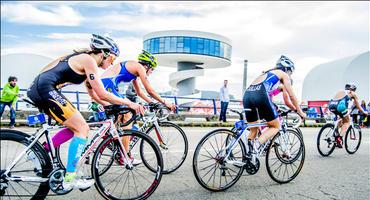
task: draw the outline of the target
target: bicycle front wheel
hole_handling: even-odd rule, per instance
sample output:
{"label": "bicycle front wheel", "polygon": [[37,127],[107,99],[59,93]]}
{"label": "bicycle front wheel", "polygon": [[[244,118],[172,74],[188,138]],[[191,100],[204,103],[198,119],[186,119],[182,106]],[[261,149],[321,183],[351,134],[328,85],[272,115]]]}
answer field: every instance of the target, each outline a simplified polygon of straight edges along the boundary
{"label": "bicycle front wheel", "polygon": [[[237,143],[236,140],[235,133],[227,129],[218,129],[206,134],[200,141],[195,150],[193,158],[193,172],[199,184],[206,189],[212,191],[222,191],[228,189],[236,183],[242,175],[246,161],[246,154],[243,142],[240,139]],[[234,144],[233,148],[229,147]],[[225,157],[229,154],[228,158]]]}
{"label": "bicycle front wheel", "polygon": [[[38,200],[45,199],[50,189],[48,182],[37,182],[36,179],[47,178],[52,169],[51,161],[41,145],[37,143],[30,148],[26,153],[15,165],[6,176],[5,173],[6,169],[27,146],[31,144],[30,136],[21,132],[13,130],[6,130],[2,129],[0,135],[1,160],[0,183],[1,184],[0,195],[1,199],[22,199],[27,198]],[[22,180],[10,180],[13,178],[18,179],[23,176]]]}
{"label": "bicycle front wheel", "polygon": [[298,132],[293,129],[287,129],[285,134],[278,133],[272,140],[268,148],[266,155],[266,165],[267,171],[270,177],[275,181],[279,183],[287,183],[293,180],[300,172],[303,166],[305,158],[305,148],[303,140],[301,136]]}
{"label": "bicycle front wheel", "polygon": [[[188,150],[188,141],[184,131],[177,125],[173,123],[169,122],[158,122],[160,131],[154,125],[147,130],[146,132],[158,145],[161,151],[164,163],[164,167],[163,172],[164,174],[168,174],[173,172],[177,170],[184,162],[187,156]],[[144,158],[143,162],[149,167],[156,170],[150,166]],[[144,145],[141,146],[144,147]]]}
{"label": "bicycle front wheel", "polygon": [[346,151],[350,154],[353,154],[358,150],[361,143],[362,135],[360,127],[358,125],[354,125],[354,127],[352,126],[349,127],[346,133],[345,138],[345,147]]}
{"label": "bicycle front wheel", "polygon": [[[159,148],[150,137],[141,132],[130,130],[126,130],[122,133],[120,133],[120,138],[117,139],[110,136],[103,141],[98,147],[94,155],[92,163],[92,175],[96,182],[95,186],[98,191],[104,198],[111,199],[146,199],[155,191],[161,181],[163,166],[163,160]],[[123,156],[121,147],[119,141],[123,137],[136,137],[140,143],[145,145],[145,150],[141,152],[141,145],[134,145],[127,154],[130,158],[134,158],[137,162],[131,167],[128,166],[127,159]],[[155,172],[149,169],[143,164],[139,162],[144,156],[150,155],[153,159],[150,160],[151,166],[155,166],[156,170]],[[102,169],[107,170],[103,174],[101,173]],[[112,163],[112,159],[115,161]]]}
{"label": "bicycle front wheel", "polygon": [[327,156],[328,156],[334,151],[335,147],[335,134],[334,125],[332,124],[325,124],[320,130],[317,139],[317,147],[319,154],[326,157]]}

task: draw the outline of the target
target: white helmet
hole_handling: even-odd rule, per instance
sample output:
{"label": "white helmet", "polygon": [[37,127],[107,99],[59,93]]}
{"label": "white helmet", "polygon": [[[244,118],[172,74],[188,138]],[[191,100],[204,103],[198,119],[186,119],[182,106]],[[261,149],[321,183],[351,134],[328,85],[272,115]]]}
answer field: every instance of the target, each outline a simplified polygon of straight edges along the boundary
{"label": "white helmet", "polygon": [[111,38],[107,36],[103,36],[95,34],[92,34],[92,36],[90,46],[92,50],[96,50],[96,49],[111,53],[118,57],[120,53],[118,46]]}
{"label": "white helmet", "polygon": [[277,62],[276,65],[277,68],[280,69],[285,72],[289,71],[293,72],[295,68],[294,65],[294,63],[287,57],[283,55],[282,55]]}

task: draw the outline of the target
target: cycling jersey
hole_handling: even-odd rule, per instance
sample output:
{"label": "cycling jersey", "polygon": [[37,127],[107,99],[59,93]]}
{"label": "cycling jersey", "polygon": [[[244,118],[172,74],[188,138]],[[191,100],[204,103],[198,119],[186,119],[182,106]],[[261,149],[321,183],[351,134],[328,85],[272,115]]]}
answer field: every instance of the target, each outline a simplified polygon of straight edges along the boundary
{"label": "cycling jersey", "polygon": [[267,76],[264,81],[256,85],[250,85],[244,94],[243,99],[243,104],[244,108],[248,108],[252,110],[246,112],[246,117],[248,122],[253,122],[259,119],[264,119],[267,121],[271,121],[277,118],[278,114],[274,105],[271,99],[270,95],[278,86],[280,82],[279,77],[271,72],[267,72]]}
{"label": "cycling jersey", "polygon": [[118,85],[121,81],[122,82],[128,83],[137,78],[136,76],[132,74],[126,69],[126,65],[127,61],[126,62],[122,62],[120,63],[121,67],[121,69],[119,73],[116,77],[103,78],[101,79],[103,83],[104,87],[107,91],[112,93],[118,97],[120,97],[124,98],[126,96],[123,94],[118,93]]}
{"label": "cycling jersey", "polygon": [[70,58],[81,53],[75,53],[66,57],[60,61],[58,63],[56,66],[38,75],[32,83],[30,87],[27,92],[27,96],[35,103],[37,107],[60,123],[64,122],[66,120],[75,114],[77,110],[59,90],[61,88],[70,83],[75,84],[80,84],[87,79],[85,74],[79,74],[72,70],[68,63],[69,58]]}
{"label": "cycling jersey", "polygon": [[345,90],[345,96],[340,99],[334,100],[330,100],[329,105],[329,110],[336,115],[338,115],[342,118],[346,117],[349,114],[348,109],[348,105],[350,100],[351,102],[351,98],[349,97],[348,92],[349,91]]}

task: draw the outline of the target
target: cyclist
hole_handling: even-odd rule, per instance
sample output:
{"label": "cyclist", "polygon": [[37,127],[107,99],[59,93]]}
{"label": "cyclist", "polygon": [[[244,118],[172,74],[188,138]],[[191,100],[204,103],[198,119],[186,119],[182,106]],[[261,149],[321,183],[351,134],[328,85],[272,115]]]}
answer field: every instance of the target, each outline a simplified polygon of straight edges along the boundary
{"label": "cyclist", "polygon": [[340,134],[339,136],[335,138],[337,147],[342,148],[342,141],[343,141],[342,137],[346,132],[350,125],[349,109],[348,108],[349,101],[353,100],[355,105],[359,110],[361,112],[365,115],[367,116],[368,114],[360,105],[358,101],[358,98],[356,92],[355,92],[357,88],[355,84],[353,83],[349,83],[345,85],[345,89],[337,92],[333,99],[330,100],[329,105],[329,110],[336,115],[337,115],[341,118],[341,122],[339,124],[339,128],[341,128]]}
{"label": "cyclist", "polygon": [[[102,74],[101,78],[103,83],[106,90],[113,93],[118,97],[123,97],[124,99],[125,95],[118,92],[118,84],[121,82],[127,83],[131,82],[138,96],[144,100],[149,103],[153,103],[153,100],[146,95],[142,90],[139,85],[139,80],[136,78],[139,78],[145,89],[148,94],[156,100],[161,103],[162,103],[173,111],[175,110],[176,106],[172,103],[165,101],[153,88],[148,80],[148,76],[154,71],[157,66],[157,61],[155,57],[147,51],[143,50],[138,57],[138,61],[125,61],[115,65],[111,67]],[[127,151],[129,146],[130,138],[126,137],[123,137],[122,141]],[[131,118],[130,114],[125,114],[123,117],[119,118],[119,121],[124,121]],[[94,98],[95,101],[105,106],[107,103],[98,98]],[[127,130],[132,128],[132,124],[123,128]],[[132,158],[135,165],[141,162]]]}
{"label": "cyclist", "polygon": [[111,38],[94,34],[93,33],[90,45],[90,49],[76,51],[72,54],[60,57],[47,65],[34,80],[27,92],[28,97],[35,103],[37,107],[73,132],[74,136],[70,144],[68,152],[68,158],[66,170],[66,174],[63,181],[63,189],[68,190],[74,188],[85,189],[94,184],[94,180],[88,180],[76,177],[76,166],[81,156],[85,146],[87,136],[89,131],[89,127],[81,114],[59,90],[67,84],[80,84],[84,81],[91,90],[90,94],[97,96],[101,99],[114,104],[126,105],[134,109],[139,112],[143,112],[143,108],[139,105],[131,102],[126,99],[118,98],[105,90],[101,81],[98,77],[98,72],[99,68],[106,69],[114,62],[115,58],[119,56],[119,50],[117,45]]}
{"label": "cyclist", "polygon": [[[172,110],[175,110],[175,105],[169,102],[167,102],[163,99],[156,93],[147,79],[147,78],[157,66],[157,62],[155,57],[151,54],[143,50],[138,57],[138,62],[134,61],[125,61],[115,65],[106,70],[100,77],[105,89],[121,99],[126,97],[118,92],[118,84],[122,82],[127,83],[132,83],[138,96],[139,96],[149,103],[154,101],[147,96],[146,96],[139,86],[138,82],[137,77],[139,77],[149,95],[158,101],[164,104]],[[54,146],[58,146],[64,143],[69,140],[72,136],[72,134],[62,130],[56,134],[53,138],[53,142]],[[110,105],[110,103],[102,99],[98,96],[91,92],[92,90],[87,87],[88,91],[94,102],[92,103],[96,110],[98,109],[99,105],[96,105],[96,103],[100,104],[104,106]],[[129,145],[130,139],[127,137],[123,137],[122,141],[127,152]],[[131,118],[130,114],[125,114],[123,117],[119,115],[118,122],[124,122],[124,119],[129,119]],[[139,160],[131,157],[131,160],[134,165],[140,164],[142,162]],[[127,130],[132,128],[132,124],[123,128]],[[120,161],[123,161],[122,157]]]}
{"label": "cyclist", "polygon": [[243,98],[243,107],[252,110],[246,112],[246,119],[249,124],[257,124],[259,119],[266,119],[268,127],[258,139],[255,139],[259,128],[258,127],[250,128],[250,135],[248,139],[253,140],[253,151],[258,152],[261,145],[278,133],[280,127],[280,123],[278,119],[278,114],[274,105],[271,100],[271,95],[275,89],[277,89],[280,83],[283,85],[297,113],[303,118],[307,115],[301,110],[301,109],[296,98],[291,85],[290,76],[294,70],[294,63],[288,58],[282,55],[277,62],[276,67],[267,71],[254,80],[245,92]]}

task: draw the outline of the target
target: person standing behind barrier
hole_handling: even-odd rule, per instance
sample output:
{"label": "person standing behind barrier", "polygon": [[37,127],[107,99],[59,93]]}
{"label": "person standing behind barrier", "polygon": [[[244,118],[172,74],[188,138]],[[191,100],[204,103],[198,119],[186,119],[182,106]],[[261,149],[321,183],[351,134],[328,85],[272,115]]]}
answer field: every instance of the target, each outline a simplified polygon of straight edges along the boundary
{"label": "person standing behind barrier", "polygon": [[358,118],[359,112],[358,108],[354,105],[353,105],[351,110],[352,110],[351,114],[353,123],[358,124]]}
{"label": "person standing behind barrier", "polygon": [[220,118],[218,119],[221,121],[226,122],[226,113],[228,105],[230,100],[229,96],[228,87],[227,89],[228,80],[224,80],[224,84],[223,87],[220,88],[220,92],[219,96],[221,104]]}
{"label": "person standing behind barrier", "polygon": [[16,103],[18,99],[19,93],[19,87],[17,84],[17,78],[13,76],[10,76],[8,79],[8,83],[6,83],[3,89],[0,102],[0,117],[1,117],[4,111],[6,106],[9,106],[10,110],[10,127],[11,129],[14,128],[16,115],[15,108]]}
{"label": "person standing behind barrier", "polygon": [[[365,123],[364,125],[364,121],[366,117],[364,114],[360,114],[360,118],[359,123],[360,126],[364,127]],[[361,106],[364,111],[368,111],[366,107],[366,103],[363,99],[361,102]]]}

